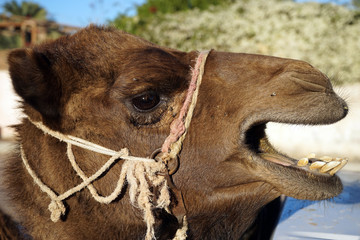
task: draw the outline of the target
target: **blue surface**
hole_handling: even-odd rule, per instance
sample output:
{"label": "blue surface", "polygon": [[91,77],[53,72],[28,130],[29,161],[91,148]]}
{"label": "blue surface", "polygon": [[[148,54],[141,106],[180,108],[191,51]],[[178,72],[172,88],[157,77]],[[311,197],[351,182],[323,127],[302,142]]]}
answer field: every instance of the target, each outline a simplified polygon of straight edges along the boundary
{"label": "blue surface", "polygon": [[299,200],[292,198],[287,198],[285,204],[280,220],[274,235],[273,239],[278,240],[315,239],[348,240],[360,240],[360,172],[354,172],[344,171],[338,175],[342,180],[344,187],[342,194],[330,200],[320,201]]}

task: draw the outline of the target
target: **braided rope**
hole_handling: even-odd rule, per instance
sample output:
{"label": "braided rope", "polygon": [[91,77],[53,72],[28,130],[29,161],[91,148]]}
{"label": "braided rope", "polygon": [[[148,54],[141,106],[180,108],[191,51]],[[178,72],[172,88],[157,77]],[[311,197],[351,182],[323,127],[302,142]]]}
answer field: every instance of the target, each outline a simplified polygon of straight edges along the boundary
{"label": "braided rope", "polygon": [[[183,104],[179,114],[178,118],[171,123],[169,136],[165,140],[162,146],[161,150],[164,154],[163,157],[165,160],[167,157],[172,158],[176,158],[180,151],[188,129],[190,125],[193,114],[197,101],[199,91],[201,83],[207,57],[211,51],[203,51],[199,53],[199,54],[194,67],[192,70],[192,76],[186,98]],[[186,215],[183,218],[183,226],[177,230],[174,240],[181,240],[187,238],[187,234],[188,226]]]}
{"label": "braided rope", "polygon": [[[45,133],[63,142],[67,143],[67,156],[73,168],[82,180],[81,183],[63,193],[58,195],[39,178],[29,164],[22,146],[20,146],[22,160],[25,167],[28,172],[40,189],[48,195],[51,201],[48,207],[51,213],[50,217],[53,222],[57,222],[66,213],[66,209],[63,201],[82,189],[87,188],[95,200],[101,203],[109,204],[120,195],[126,179],[129,186],[129,190],[130,200],[133,205],[140,208],[143,212],[147,228],[145,239],[150,240],[155,239],[155,229],[154,231],[155,218],[152,212],[154,206],[153,195],[150,190],[151,186],[157,187],[158,191],[158,197],[156,201],[156,207],[162,208],[169,212],[169,208],[171,201],[166,178],[156,173],[164,170],[165,166],[163,162],[158,162],[153,159],[130,156],[127,148],[124,148],[119,151],[115,151],[77,137],[60,133],[52,130],[40,122],[35,122],[28,118],[30,122]],[[204,71],[205,62],[209,51],[204,51],[199,54],[195,66],[192,70],[192,77],[185,101],[180,111],[178,118],[173,121],[170,127],[170,134],[166,139],[162,147],[162,151],[172,157],[176,157],[179,153],[188,128],[190,124],[193,113],[197,100],[198,93]],[[110,156],[109,160],[96,172],[88,178],[76,162],[72,149],[72,145],[80,147],[91,151]],[[111,194],[105,197],[99,195],[92,183],[108,170],[113,165],[117,159],[121,159],[125,160],[122,166],[118,181],[114,190]],[[186,239],[188,226],[186,220],[186,216],[184,216],[182,228],[178,229],[174,239],[179,240]]]}
{"label": "braided rope", "polygon": [[171,123],[169,136],[165,140],[161,149],[163,153],[169,153],[169,158],[174,158],[178,155],[180,151],[188,129],[190,125],[193,114],[194,109],[196,105],[197,101],[198,94],[204,71],[204,67],[206,62],[207,57],[210,51],[201,51],[197,59],[195,66],[192,70],[192,78],[189,87],[187,95],[185,100],[180,111],[178,118]]}

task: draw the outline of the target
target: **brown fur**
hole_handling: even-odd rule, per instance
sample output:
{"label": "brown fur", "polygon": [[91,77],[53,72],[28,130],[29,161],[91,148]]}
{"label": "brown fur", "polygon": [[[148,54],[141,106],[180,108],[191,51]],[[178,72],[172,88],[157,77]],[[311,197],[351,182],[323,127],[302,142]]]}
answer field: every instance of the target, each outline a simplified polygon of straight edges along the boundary
{"label": "brown fur", "polygon": [[[189,239],[239,239],[255,220],[260,210],[267,204],[282,194],[303,199],[321,199],[333,197],[341,192],[342,187],[339,178],[321,175],[302,170],[294,166],[286,167],[261,159],[251,149],[256,148],[257,140],[263,133],[264,123],[271,121],[298,124],[325,124],[334,122],[346,116],[345,103],[334,93],[327,77],[305,62],[265,56],[212,51],[206,63],[203,81],[193,119],[180,156],[180,167],[173,177],[174,184],[183,192],[189,224]],[[128,148],[133,156],[145,157],[161,146],[169,131],[169,125],[179,111],[187,89],[196,52],[187,53],[157,46],[131,35],[109,28],[91,26],[73,35],[27,49],[14,50],[9,56],[10,74],[16,91],[24,100],[24,112],[34,121],[41,121],[52,129],[88,140],[112,149]],[[7,162],[6,178],[7,192],[11,199],[7,204],[17,212],[15,218],[34,239],[143,239],[146,229],[141,212],[130,204],[126,190],[116,201],[110,204],[100,204],[92,199],[88,191],[84,190],[66,200],[67,214],[60,222],[54,223],[49,219],[48,196],[40,191],[24,168],[20,157],[16,156]],[[62,193],[80,182],[65,155],[65,144],[43,133],[25,119],[18,127],[19,139],[32,167],[41,179],[56,192]],[[108,157],[75,147],[74,154],[83,171],[89,176],[102,166]],[[167,239],[173,236],[178,226],[176,219],[163,211],[156,209],[157,223],[156,234],[159,239]],[[101,194],[108,195],[115,186],[122,165],[120,160],[110,171],[94,184]],[[140,111],[134,108],[132,99],[146,92],[156,92],[160,97],[160,103],[149,111]]]}
{"label": "brown fur", "polygon": [[16,225],[9,217],[0,211],[0,239],[3,240],[18,239],[21,237]]}

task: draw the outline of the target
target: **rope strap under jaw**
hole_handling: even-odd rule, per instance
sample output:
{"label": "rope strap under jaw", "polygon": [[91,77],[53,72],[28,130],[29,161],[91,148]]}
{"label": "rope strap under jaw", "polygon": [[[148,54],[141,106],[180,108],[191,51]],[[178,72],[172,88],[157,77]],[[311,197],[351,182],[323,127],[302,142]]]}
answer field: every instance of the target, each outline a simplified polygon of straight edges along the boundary
{"label": "rope strap under jaw", "polygon": [[[84,188],[88,188],[91,194],[95,200],[101,203],[109,204],[120,195],[126,181],[128,181],[130,200],[133,205],[140,208],[144,214],[144,220],[147,225],[146,240],[155,239],[155,229],[154,231],[155,218],[152,212],[153,207],[162,208],[170,213],[169,207],[171,203],[169,188],[169,175],[165,176],[157,173],[162,172],[168,172],[165,159],[177,157],[179,153],[193,114],[197,99],[199,89],[204,71],[205,64],[209,51],[205,51],[199,53],[195,66],[192,70],[192,76],[187,95],[178,117],[171,125],[171,133],[165,141],[162,147],[163,158],[161,162],[154,159],[130,156],[127,148],[124,148],[119,151],[115,151],[77,137],[60,133],[50,129],[40,122],[35,122],[28,118],[29,121],[45,133],[66,143],[67,143],[67,156],[73,168],[82,180],[82,182],[76,186],[59,195],[57,194],[38,177],[29,164],[22,146],[20,146],[21,154],[24,166],[40,189],[48,195],[51,200],[48,208],[51,212],[51,220],[57,222],[66,211],[63,201]],[[76,162],[72,149],[72,145],[76,146],[105,155],[112,156],[99,170],[88,178]],[[107,171],[119,158],[124,160],[117,184],[113,192],[108,196],[104,197],[99,195],[92,183]],[[179,240],[186,239],[187,226],[186,217],[184,214],[181,228],[177,230],[174,239]],[[153,202],[153,195],[150,191],[151,186],[158,190],[156,202]],[[182,203],[182,198],[177,200]]]}

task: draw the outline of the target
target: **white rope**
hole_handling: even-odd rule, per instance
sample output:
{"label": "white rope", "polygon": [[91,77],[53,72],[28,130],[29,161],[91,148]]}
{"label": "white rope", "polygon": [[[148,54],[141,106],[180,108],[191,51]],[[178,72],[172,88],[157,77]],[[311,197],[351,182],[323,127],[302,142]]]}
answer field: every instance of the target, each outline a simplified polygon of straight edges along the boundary
{"label": "white rope", "polygon": [[[40,129],[45,133],[62,141],[91,151],[110,156],[114,156],[118,154],[119,152],[112,150],[91,142],[85,140],[80,138],[69,135],[65,135],[58,132],[52,130],[40,122],[38,122],[32,121],[29,117],[28,119],[29,121]],[[148,162],[152,162],[155,160],[154,159],[138,157],[124,155],[124,156],[120,157],[125,160],[136,161]]]}
{"label": "white rope", "polygon": [[187,221],[186,214],[183,218],[183,224],[182,228],[179,228],[176,233],[174,238],[172,239],[175,240],[183,240],[187,238],[188,223]]}
{"label": "white rope", "polygon": [[[153,175],[152,178],[156,178],[154,186],[159,187],[159,199],[161,199],[157,206],[161,206],[167,210],[171,202],[167,184],[165,177],[155,174],[158,172],[162,171],[164,167],[163,163],[154,161],[150,162],[131,161],[127,160],[123,163],[122,167],[116,187],[112,193],[106,197],[100,196],[95,188],[91,183],[97,179],[101,175],[110,168],[111,165],[118,159],[128,154],[127,150],[125,149],[113,156],[95,173],[91,176],[87,177],[75,161],[75,159],[71,148],[71,144],[68,143],[67,148],[67,155],[74,169],[83,181],[83,182],[61,194],[57,195],[54,191],[40,180],[30,166],[22,147],[20,148],[23,162],[27,170],[41,190],[47,194],[51,200],[48,208],[51,213],[50,217],[53,222],[57,222],[66,212],[66,209],[62,201],[66,199],[75,193],[87,187],[95,200],[101,203],[109,204],[119,196],[126,180],[128,181],[130,190],[129,191],[131,201],[133,205],[141,209],[144,214],[144,219],[147,225],[147,232],[145,238],[147,240],[155,239],[154,230],[155,217],[153,216],[152,211],[153,207],[152,196],[148,182],[144,175]],[[130,184],[138,182],[140,184]]]}
{"label": "white rope", "polygon": [[[29,121],[45,133],[63,142],[67,143],[67,156],[73,168],[82,180],[80,184],[58,195],[40,179],[32,169],[26,157],[23,147],[20,145],[21,155],[25,167],[40,189],[48,195],[51,200],[48,208],[51,212],[51,220],[56,223],[66,211],[63,201],[69,197],[85,188],[88,188],[93,198],[97,201],[101,203],[109,204],[120,195],[126,181],[128,182],[130,199],[131,203],[142,210],[144,215],[144,220],[147,226],[147,230],[145,238],[147,240],[155,239],[155,229],[154,231],[155,218],[152,212],[154,206],[164,209],[170,213],[169,207],[171,202],[167,181],[165,177],[156,173],[163,172],[166,167],[163,162],[148,158],[129,156],[128,148],[124,148],[119,151],[115,151],[80,138],[54,131],[47,127],[43,123],[33,121],[28,117]],[[205,61],[209,51],[200,53],[197,59],[189,89],[195,87],[195,91],[188,91],[189,99],[184,101],[191,101],[190,106],[183,113],[187,111],[185,119],[180,119],[181,123],[185,125],[185,130],[180,133],[180,137],[176,141],[168,141],[167,144],[171,142],[171,147],[167,147],[169,155],[175,157],[179,152],[192,118],[193,112],[196,104],[199,88],[204,70]],[[109,160],[97,171],[88,178],[76,162],[72,149],[72,145],[80,147],[91,151],[110,156]],[[112,167],[111,166],[119,159],[124,160],[116,187],[111,194],[105,197],[100,195],[92,183]],[[182,228],[178,229],[174,238],[176,240],[181,240],[186,239],[188,226],[186,216],[184,216]],[[156,202],[153,202],[153,193],[149,190],[152,186],[158,189]]]}
{"label": "white rope", "polygon": [[[98,177],[97,175],[92,178],[87,178],[85,174],[80,168],[76,162],[73,153],[71,146],[68,142],[67,147],[67,154],[71,164],[73,168],[81,179],[85,182],[82,183],[89,183],[87,186],[92,195],[96,201],[107,204],[111,202],[120,194],[124,184],[124,182],[126,175],[127,167],[128,167],[126,163],[123,163],[122,170],[120,174],[120,176],[115,189],[114,190],[110,195],[106,197],[100,196],[95,188],[91,183],[92,182],[91,180]],[[105,171],[113,164],[116,159],[121,158],[120,153],[119,156],[114,155],[114,157],[110,158],[108,161],[98,172],[102,174],[103,169],[105,169]],[[128,151],[124,149],[124,153],[128,155]],[[64,199],[68,197],[69,196],[64,196],[65,198]]]}

